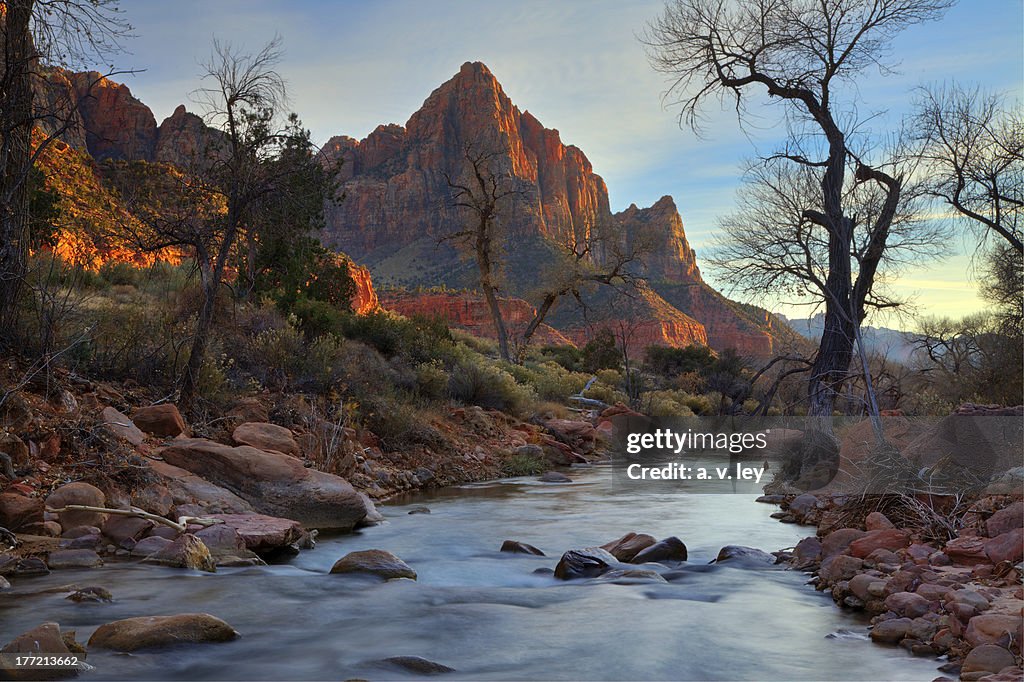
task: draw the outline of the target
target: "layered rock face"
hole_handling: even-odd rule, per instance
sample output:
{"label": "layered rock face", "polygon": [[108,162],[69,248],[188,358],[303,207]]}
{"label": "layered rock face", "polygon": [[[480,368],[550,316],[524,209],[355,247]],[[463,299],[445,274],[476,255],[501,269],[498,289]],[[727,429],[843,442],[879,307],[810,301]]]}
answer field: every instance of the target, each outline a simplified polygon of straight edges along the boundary
{"label": "layered rock face", "polygon": [[[382,303],[385,308],[406,316],[419,315],[430,317],[438,316],[450,325],[463,329],[476,336],[493,339],[497,337],[486,301],[482,295],[463,292],[389,292],[383,296]],[[503,298],[498,302],[506,325],[513,334],[524,330],[536,312],[533,306],[520,298]],[[539,344],[572,344],[566,336],[546,324],[542,324],[535,334],[534,341]]]}
{"label": "layered rock face", "polygon": [[[325,146],[324,161],[342,163],[337,175],[346,200],[329,208],[323,241],[367,263],[375,275],[404,286],[424,285],[475,286],[472,281],[451,280],[448,273],[458,269],[455,252],[443,255],[432,245],[461,226],[467,217],[453,208],[448,178],[458,182],[469,175],[466,151],[495,153],[489,168],[518,192],[506,200],[501,217],[502,227],[510,233],[509,249],[521,249],[526,240],[540,238],[563,247],[587,236],[595,225],[611,225],[623,244],[644,245],[647,254],[641,271],[661,302],[647,306],[652,315],[646,326],[637,325],[636,336],[646,342],[667,345],[708,344],[719,350],[733,346],[742,354],[759,357],[771,356],[776,347],[775,320],[763,310],[733,303],[713,290],[703,281],[674,200],[667,196],[646,209],[633,205],[618,214],[610,213],[606,185],[579,148],[562,144],[558,131],[547,129],[529,112],[520,112],[485,65],[467,62],[453,78],[436,89],[404,125],[381,125],[362,141],[343,136],[335,137]],[[538,263],[510,252],[508,278],[519,283],[536,281]],[[580,321],[561,314],[551,323],[574,339],[581,339]],[[436,300],[440,313],[452,316],[450,300]],[[454,322],[488,334],[489,324]],[[512,284],[508,290],[515,296],[525,296],[530,288]],[[451,268],[438,267],[437,258],[451,258]],[[419,295],[415,307],[422,312],[427,300]],[[476,317],[460,313],[452,319]]]}
{"label": "layered rock face", "polygon": [[339,177],[344,183],[345,201],[329,208],[324,241],[360,259],[379,249],[395,250],[425,237],[435,239],[452,231],[464,216],[450,206],[451,193],[446,174],[456,182],[468,177],[467,148],[471,154],[505,150],[493,159],[491,167],[496,174],[508,174],[507,186],[520,191],[505,204],[502,222],[512,234],[541,234],[564,244],[574,234],[585,235],[599,217],[610,216],[606,187],[580,149],[562,144],[558,131],[544,128],[534,116],[515,107],[485,65],[466,62],[455,77],[436,89],[404,126],[380,126],[361,142],[348,137],[334,137],[324,146],[327,160],[343,159]]}
{"label": "layered rock face", "polygon": [[352,300],[352,310],[358,314],[365,314],[374,311],[380,307],[379,299],[373,285],[371,273],[367,268],[351,263],[349,273],[355,285],[355,294]]}

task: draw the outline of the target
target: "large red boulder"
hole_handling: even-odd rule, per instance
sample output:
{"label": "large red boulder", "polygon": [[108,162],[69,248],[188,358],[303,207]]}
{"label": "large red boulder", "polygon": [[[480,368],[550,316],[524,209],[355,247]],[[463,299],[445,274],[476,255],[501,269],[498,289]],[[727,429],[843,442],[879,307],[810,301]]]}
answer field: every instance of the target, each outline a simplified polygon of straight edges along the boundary
{"label": "large red boulder", "polygon": [[132,420],[137,427],[145,432],[158,437],[175,437],[185,432],[186,428],[185,422],[177,407],[172,404],[166,403],[139,408],[132,416]]}
{"label": "large red boulder", "polygon": [[369,511],[367,504],[346,480],[331,474],[304,467],[300,459],[278,452],[264,451],[248,446],[233,447],[202,439],[182,439],[160,451],[165,462],[187,470],[244,499],[258,512],[272,516],[295,520],[309,528],[351,530],[365,518]]}

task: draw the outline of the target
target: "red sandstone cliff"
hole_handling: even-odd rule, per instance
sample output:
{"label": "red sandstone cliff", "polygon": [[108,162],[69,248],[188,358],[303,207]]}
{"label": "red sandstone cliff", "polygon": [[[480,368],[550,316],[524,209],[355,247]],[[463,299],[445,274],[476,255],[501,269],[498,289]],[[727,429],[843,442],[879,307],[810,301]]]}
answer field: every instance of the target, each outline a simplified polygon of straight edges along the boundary
{"label": "red sandstone cliff", "polygon": [[[452,209],[446,175],[457,177],[466,171],[465,146],[480,150],[504,149],[492,170],[506,174],[522,193],[508,200],[501,224],[511,235],[509,246],[510,292],[522,296],[532,289],[540,266],[533,253],[522,255],[530,240],[547,240],[564,246],[602,220],[618,227],[623,242],[646,243],[650,251],[641,270],[661,302],[648,308],[652,316],[648,324],[636,333],[640,343],[679,345],[705,342],[720,350],[730,346],[749,356],[766,357],[775,351],[775,340],[767,312],[730,302],[704,283],[674,200],[666,196],[647,209],[634,206],[614,215],[610,213],[606,185],[579,148],[563,144],[558,131],[547,129],[529,112],[520,112],[485,65],[466,62],[452,79],[438,87],[404,125],[381,125],[361,141],[345,136],[333,137],[324,148],[325,160],[344,160],[338,176],[346,200],[328,209],[324,241],[364,261],[387,282],[408,286],[445,284],[458,287],[475,286],[453,252],[442,254],[432,245],[461,224],[465,217]],[[578,338],[580,321],[560,313],[551,324]],[[450,267],[439,267],[436,259],[453,259]]]}
{"label": "red sandstone cliff", "polygon": [[435,90],[405,124],[380,126],[362,141],[343,136],[332,138],[325,146],[326,159],[345,159],[340,174],[346,199],[328,211],[325,241],[359,258],[379,249],[393,250],[424,238],[436,238],[451,231],[461,217],[450,205],[446,173],[457,178],[467,171],[465,153],[468,144],[476,151],[507,150],[496,162],[494,171],[508,173],[523,195],[514,197],[503,216],[507,229],[514,234],[539,234],[564,243],[575,230],[586,231],[599,216],[609,215],[606,186],[579,148],[562,145],[558,131],[544,128],[532,115],[516,108],[486,66],[479,63],[465,63],[456,76]]}
{"label": "red sandstone cliff", "polygon": [[349,273],[355,285],[355,293],[352,300],[352,310],[358,314],[366,314],[379,308],[380,304],[378,296],[374,288],[370,271],[363,267],[350,262]]}
{"label": "red sandstone cliff", "polygon": [[[421,315],[430,317],[437,316],[445,320],[449,325],[460,328],[476,336],[493,339],[497,338],[487,304],[482,295],[465,292],[402,292],[385,293],[382,300],[383,307],[406,316]],[[517,298],[502,298],[499,303],[506,325],[513,338],[521,334],[535,314],[535,308],[525,301]],[[560,332],[546,325],[540,325],[534,337],[534,343],[539,345],[550,344],[572,344],[570,340]]]}

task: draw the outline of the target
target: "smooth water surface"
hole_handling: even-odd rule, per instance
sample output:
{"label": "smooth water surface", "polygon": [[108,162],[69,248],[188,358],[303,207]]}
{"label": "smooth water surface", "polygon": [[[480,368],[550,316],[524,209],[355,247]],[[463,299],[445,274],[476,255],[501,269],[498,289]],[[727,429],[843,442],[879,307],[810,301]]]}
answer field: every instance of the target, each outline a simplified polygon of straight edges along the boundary
{"label": "smooth water surface", "polygon": [[[127,654],[92,651],[87,660],[94,668],[79,679],[256,680],[415,679],[415,674],[375,662],[391,656],[420,656],[457,669],[436,679],[510,680],[555,679],[564,680],[932,680],[938,661],[913,658],[900,649],[877,646],[867,640],[865,622],[836,608],[828,597],[805,585],[806,574],[778,569],[707,565],[721,547],[732,543],[773,550],[792,546],[811,530],[770,520],[774,507],[754,503],[752,494],[695,494],[613,486],[608,467],[574,471],[572,484],[545,484],[523,478],[444,490],[380,507],[387,522],[354,535],[327,538],[286,565],[221,570],[212,575],[127,563],[92,570],[56,571],[45,577],[19,580],[12,591],[0,595],[0,640],[4,641],[44,621],[56,621],[85,641],[100,624],[121,618],[203,611],[225,619],[243,635],[237,641]],[[668,584],[612,584],[587,581],[562,582],[533,570],[554,567],[562,551],[605,543],[630,531],[679,536],[690,548],[685,576]],[[382,583],[351,575],[328,575],[332,563],[349,551],[371,548],[391,550],[418,571],[419,580]],[[75,604],[46,589],[68,584],[106,586],[115,596],[112,604]],[[547,558],[498,553],[504,539],[518,539],[543,549]],[[410,508],[427,505],[433,513],[408,515]]]}

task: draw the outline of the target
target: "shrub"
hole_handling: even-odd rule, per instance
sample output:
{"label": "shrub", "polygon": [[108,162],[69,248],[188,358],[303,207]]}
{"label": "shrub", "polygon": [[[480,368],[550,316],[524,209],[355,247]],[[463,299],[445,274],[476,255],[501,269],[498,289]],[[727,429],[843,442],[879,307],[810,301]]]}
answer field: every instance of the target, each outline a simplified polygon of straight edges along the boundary
{"label": "shrub", "polygon": [[359,340],[375,348],[386,357],[402,355],[415,362],[425,362],[436,359],[450,359],[455,344],[447,324],[442,319],[419,316],[404,318],[382,311],[376,311],[366,315],[344,315],[341,321],[341,328],[347,338]]}
{"label": "shrub", "polygon": [[647,414],[654,417],[684,417],[693,416],[694,412],[685,404],[685,394],[669,390],[646,392],[642,399]]}
{"label": "shrub", "polygon": [[104,280],[111,285],[136,285],[142,280],[142,272],[132,264],[121,261],[109,261],[101,266],[99,273]]}
{"label": "shrub", "polygon": [[675,348],[663,346],[649,346],[645,352],[646,365],[654,373],[669,377],[674,377],[691,372],[705,373],[711,370],[716,360],[715,354],[708,346],[694,344],[681,348]]}
{"label": "shrub", "polygon": [[475,358],[469,357],[459,359],[453,368],[449,384],[449,396],[462,403],[509,412],[520,413],[537,398],[529,388],[518,385],[510,373],[496,366],[482,362]]}
{"label": "shrub", "polygon": [[505,476],[512,477],[535,475],[541,474],[549,468],[548,462],[542,455],[523,453],[513,453],[502,462],[502,470]]}
{"label": "shrub", "polygon": [[439,400],[445,397],[448,387],[450,376],[439,361],[432,361],[418,364],[415,369],[416,377],[416,390],[418,395],[429,400]]}
{"label": "shrub", "polygon": [[302,297],[295,301],[291,308],[291,312],[295,316],[299,328],[308,339],[314,338],[328,334],[337,335],[341,334],[343,312],[330,302]]}
{"label": "shrub", "polygon": [[593,372],[603,369],[618,369],[621,362],[621,354],[617,346],[615,337],[611,330],[601,329],[594,336],[582,349],[582,356],[583,366],[586,371]]}
{"label": "shrub", "polygon": [[583,367],[583,354],[581,350],[573,346],[567,345],[545,345],[540,350],[540,354],[545,357],[555,362],[564,368],[570,371],[581,371]]}

